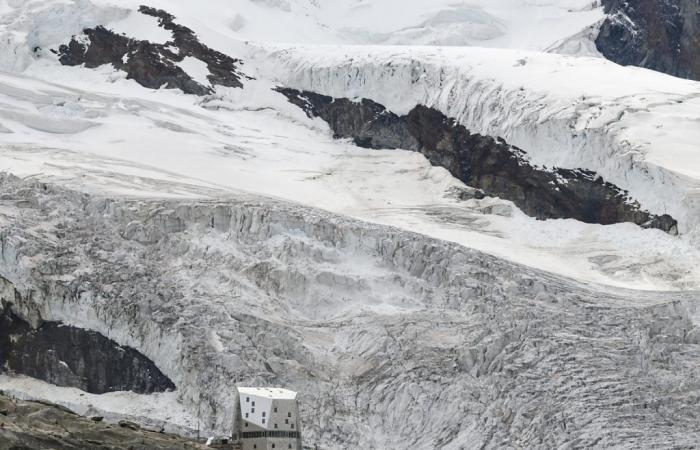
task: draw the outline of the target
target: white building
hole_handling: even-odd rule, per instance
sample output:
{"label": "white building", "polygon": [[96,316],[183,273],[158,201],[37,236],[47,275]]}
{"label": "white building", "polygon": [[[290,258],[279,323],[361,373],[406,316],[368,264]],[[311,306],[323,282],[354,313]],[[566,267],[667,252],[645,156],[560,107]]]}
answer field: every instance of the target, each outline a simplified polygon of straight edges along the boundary
{"label": "white building", "polygon": [[297,400],[297,393],[286,389],[272,388],[238,387],[238,409],[234,426],[234,442],[239,441],[242,450],[301,450],[301,434]]}

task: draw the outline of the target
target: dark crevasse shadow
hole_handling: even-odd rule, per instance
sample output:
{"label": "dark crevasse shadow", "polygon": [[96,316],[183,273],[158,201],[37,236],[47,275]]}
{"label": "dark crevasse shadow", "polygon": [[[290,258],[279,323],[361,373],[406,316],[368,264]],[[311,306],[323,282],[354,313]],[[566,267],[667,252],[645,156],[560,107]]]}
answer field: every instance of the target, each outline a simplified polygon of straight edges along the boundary
{"label": "dark crevasse shadow", "polygon": [[135,349],[123,346],[97,332],[66,325],[56,322],[44,322],[35,330],[30,324],[14,313],[8,305],[0,309],[0,372],[6,371],[31,377],[64,387],[72,387],[96,394],[119,391],[131,391],[144,394],[176,389],[174,383],[156,367],[154,363]]}

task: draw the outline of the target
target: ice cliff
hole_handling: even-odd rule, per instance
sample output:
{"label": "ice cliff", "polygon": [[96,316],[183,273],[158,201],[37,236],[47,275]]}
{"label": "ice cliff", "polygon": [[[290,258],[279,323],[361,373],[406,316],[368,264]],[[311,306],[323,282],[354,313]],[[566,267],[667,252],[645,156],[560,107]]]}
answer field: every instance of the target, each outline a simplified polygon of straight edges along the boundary
{"label": "ice cliff", "polygon": [[461,247],[396,229],[371,225],[292,204],[251,196],[217,200],[178,200],[120,199],[82,194],[60,187],[2,177],[2,299],[28,321],[54,320],[95,330],[150,357],[175,383],[186,406],[201,411],[207,424],[225,433],[231,421],[232,385],[237,382],[286,385],[300,391],[305,440],[327,448],[457,448],[476,445],[486,448],[612,445],[627,447],[673,442],[688,445],[700,439],[697,418],[699,331],[693,320],[692,294],[641,293],[585,285],[513,264]]}

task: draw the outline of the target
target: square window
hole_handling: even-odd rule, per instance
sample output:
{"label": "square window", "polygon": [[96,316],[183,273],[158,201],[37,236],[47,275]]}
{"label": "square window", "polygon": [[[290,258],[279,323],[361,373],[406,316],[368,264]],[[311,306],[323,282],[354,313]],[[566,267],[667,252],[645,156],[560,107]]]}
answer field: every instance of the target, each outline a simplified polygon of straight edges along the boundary
{"label": "square window", "polygon": [[278,427],[277,423],[274,424],[274,429],[277,429]]}
{"label": "square window", "polygon": [[249,397],[246,397],[246,402],[249,402],[250,401]]}
{"label": "square window", "polygon": [[245,426],[246,427],[248,427],[248,423],[246,421]]}
{"label": "square window", "polygon": [[290,443],[288,446],[288,449],[292,449],[292,445]]}
{"label": "square window", "polygon": [[262,413],[262,417],[266,417],[266,413],[264,410]]}
{"label": "square window", "polygon": [[273,442],[272,447],[273,448],[275,448],[275,444]]}
{"label": "square window", "polygon": [[254,407],[255,405],[255,401],[252,401],[251,405]]}
{"label": "square window", "polygon": [[251,410],[251,413],[254,413],[255,411],[255,410],[253,407]]}
{"label": "square window", "polygon": [[263,417],[262,422],[264,424],[265,424],[265,420]]}
{"label": "square window", "polygon": [[289,420],[287,419],[285,419],[285,424],[289,424]]}
{"label": "square window", "polygon": [[253,444],[253,448],[256,449],[257,447],[257,445],[255,444]]}
{"label": "square window", "polygon": [[291,428],[294,429],[294,424],[291,424]]}
{"label": "square window", "polygon": [[248,418],[249,417],[249,413],[245,413],[245,417]]}
{"label": "square window", "polygon": [[278,412],[278,408],[276,406],[274,409],[275,414],[276,413]]}
{"label": "square window", "polygon": [[291,412],[288,412],[288,417],[292,418],[290,417],[292,417]]}

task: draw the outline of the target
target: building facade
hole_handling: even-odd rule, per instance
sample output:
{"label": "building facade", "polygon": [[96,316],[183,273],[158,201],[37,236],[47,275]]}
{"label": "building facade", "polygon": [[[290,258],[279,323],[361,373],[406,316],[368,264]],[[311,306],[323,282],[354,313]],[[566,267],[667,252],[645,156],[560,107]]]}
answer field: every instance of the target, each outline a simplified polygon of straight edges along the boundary
{"label": "building facade", "polygon": [[301,433],[297,399],[297,393],[286,389],[271,388],[238,387],[238,395],[237,410],[235,417],[233,441],[239,443],[242,450],[301,450]]}

